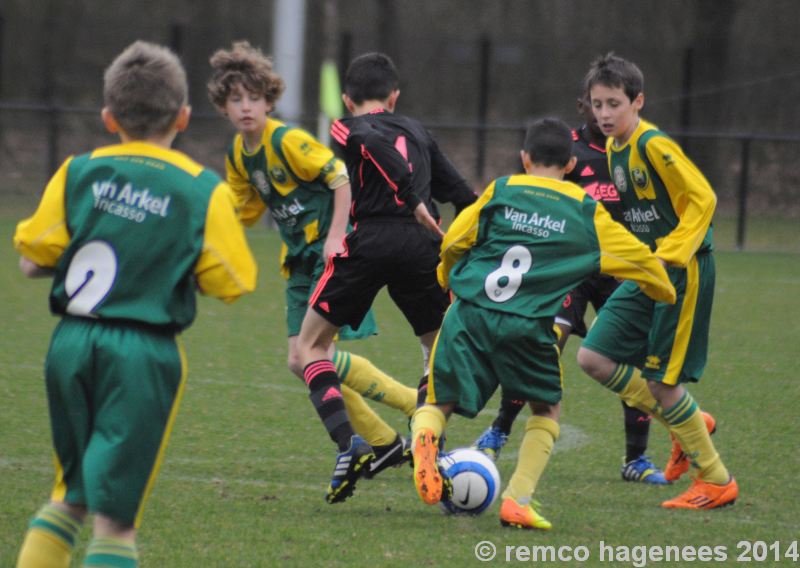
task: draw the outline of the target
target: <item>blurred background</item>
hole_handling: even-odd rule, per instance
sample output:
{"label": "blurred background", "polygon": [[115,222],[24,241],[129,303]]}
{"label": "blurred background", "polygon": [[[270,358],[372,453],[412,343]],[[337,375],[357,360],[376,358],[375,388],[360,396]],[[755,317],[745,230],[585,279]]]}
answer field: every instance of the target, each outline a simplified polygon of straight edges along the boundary
{"label": "blurred background", "polygon": [[0,209],[22,203],[32,208],[49,176],[66,157],[114,141],[99,122],[103,70],[122,49],[137,38],[168,45],[180,56],[188,71],[194,116],[191,128],[178,139],[177,147],[218,171],[224,171],[223,154],[234,132],[207,101],[205,90],[211,53],[243,38],[274,56],[276,69],[288,83],[275,115],[324,136],[326,116],[321,116],[321,67],[326,61],[342,76],[350,58],[367,51],[382,50],[394,59],[402,76],[398,112],[420,119],[478,192],[495,177],[518,171],[518,151],[526,123],[539,116],[556,115],[576,126],[581,123],[574,106],[583,76],[593,58],[611,50],[636,62],[644,72],[646,101],[643,116],[680,141],[714,186],[720,199],[715,224],[719,249],[800,253],[800,116],[796,99],[800,93],[800,46],[796,38],[800,4],[797,0],[327,0],[37,0],[1,0],[0,17]]}

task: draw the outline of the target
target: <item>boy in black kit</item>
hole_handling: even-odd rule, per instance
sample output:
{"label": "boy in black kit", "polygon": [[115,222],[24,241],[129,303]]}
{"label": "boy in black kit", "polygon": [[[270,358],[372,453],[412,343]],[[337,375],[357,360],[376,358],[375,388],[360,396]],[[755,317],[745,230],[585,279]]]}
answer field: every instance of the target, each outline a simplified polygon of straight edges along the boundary
{"label": "boy in black kit", "polygon": [[345,325],[359,325],[381,288],[387,286],[390,297],[401,310],[421,342],[426,373],[429,354],[450,299],[437,283],[436,270],[442,233],[438,226],[432,195],[443,201],[452,201],[458,209],[475,200],[475,195],[418,121],[393,113],[399,93],[397,71],[390,57],[380,53],[369,53],[356,57],[347,70],[343,100],[353,116],[334,122],[331,130],[335,149],[343,155],[352,184],[351,220],[355,229],[345,237],[345,251],[329,258],[325,270],[309,302],[312,309],[307,312],[298,339],[298,348],[311,398],[330,435],[340,448],[327,497],[329,503],[342,502],[352,494],[357,479],[374,455],[369,445],[352,431],[339,389],[339,378],[328,356],[328,349],[339,328]]}

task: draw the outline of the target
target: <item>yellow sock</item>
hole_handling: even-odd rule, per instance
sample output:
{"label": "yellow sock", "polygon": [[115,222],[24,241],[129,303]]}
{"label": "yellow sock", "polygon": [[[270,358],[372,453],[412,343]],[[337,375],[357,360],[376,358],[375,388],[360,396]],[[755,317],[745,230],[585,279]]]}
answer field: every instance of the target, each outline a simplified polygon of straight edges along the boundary
{"label": "yellow sock", "polygon": [[560,427],[558,423],[550,418],[539,416],[532,416],[526,421],[525,434],[519,452],[516,468],[503,495],[503,498],[511,497],[518,503],[524,505],[530,502],[531,497],[535,491],[539,480],[548,462],[553,446],[560,433]]}
{"label": "yellow sock", "polygon": [[343,384],[351,388],[365,397],[402,411],[405,415],[410,417],[416,409],[417,391],[397,381],[379,369],[366,358],[344,351],[337,350],[334,355],[334,363]]}
{"label": "yellow sock", "polygon": [[67,513],[50,504],[43,506],[31,522],[18,557],[17,568],[69,568],[74,544],[82,523]]}
{"label": "yellow sock", "polygon": [[629,365],[619,364],[609,380],[603,385],[617,393],[620,398],[630,406],[634,407],[650,415],[669,429],[670,425],[665,420],[662,415],[662,409],[648,388],[647,381],[642,378],[640,370]]}
{"label": "yellow sock", "polygon": [[443,412],[437,406],[427,404],[418,408],[413,415],[411,426],[412,436],[412,444],[416,441],[417,434],[422,429],[430,429],[437,438],[440,438],[445,429],[447,420]]}
{"label": "yellow sock", "polygon": [[673,406],[663,411],[664,417],[670,425],[670,430],[678,439],[683,450],[689,458],[692,469],[699,473],[699,477],[705,482],[722,485],[729,481],[730,476],[714,446],[699,408],[690,393],[686,391],[683,397]]}
{"label": "yellow sock", "polygon": [[381,446],[393,443],[397,436],[397,432],[380,418],[368,404],[363,400],[362,396],[352,389],[342,384],[341,388],[344,404],[350,419],[353,430],[367,441],[371,446]]}

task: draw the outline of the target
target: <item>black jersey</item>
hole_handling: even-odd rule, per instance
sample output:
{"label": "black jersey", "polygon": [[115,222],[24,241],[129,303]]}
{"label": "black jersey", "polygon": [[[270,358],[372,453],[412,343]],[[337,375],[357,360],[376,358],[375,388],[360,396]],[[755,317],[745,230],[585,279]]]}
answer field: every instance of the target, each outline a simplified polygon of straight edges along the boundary
{"label": "black jersey", "polygon": [[573,142],[573,153],[577,159],[576,167],[569,173],[565,175],[565,179],[579,185],[591,196],[596,200],[602,202],[615,221],[622,222],[623,218],[623,211],[619,193],[611,180],[605,148],[592,143],[585,124],[578,130],[572,130]]}
{"label": "black jersey", "polygon": [[438,146],[428,131],[416,120],[380,109],[369,114],[341,119],[334,122],[331,128],[335,151],[343,157],[349,173],[353,198],[351,217],[354,223],[369,218],[413,218],[413,209],[422,201],[434,217],[439,218],[433,199],[442,202],[452,202],[458,211],[475,200],[476,196]]}

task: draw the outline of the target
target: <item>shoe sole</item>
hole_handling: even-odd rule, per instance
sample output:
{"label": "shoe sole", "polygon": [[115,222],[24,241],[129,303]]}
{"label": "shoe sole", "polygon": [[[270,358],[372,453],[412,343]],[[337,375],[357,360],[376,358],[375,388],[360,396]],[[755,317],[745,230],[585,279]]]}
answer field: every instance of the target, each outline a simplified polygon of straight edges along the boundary
{"label": "shoe sole", "polygon": [[725,508],[734,505],[737,499],[735,498],[722,504],[709,507],[694,507],[672,506],[668,506],[662,503],[662,508],[669,509],[692,510],[712,510]]}
{"label": "shoe sole", "polygon": [[353,494],[355,490],[355,482],[362,474],[364,470],[364,466],[368,464],[374,457],[374,453],[370,453],[360,456],[350,474],[346,476],[342,483],[333,493],[329,492],[326,496],[326,501],[330,504],[334,504],[343,502]]}
{"label": "shoe sole", "polygon": [[501,519],[501,525],[504,527],[511,527],[526,530],[532,530],[549,531],[553,527],[537,527],[515,522],[508,521]]}
{"label": "shoe sole", "polygon": [[443,485],[443,479],[436,463],[436,456],[438,452],[438,447],[431,434],[425,433],[418,437],[415,446],[413,458],[414,464],[414,476],[415,486],[420,497],[426,504],[432,505],[437,503],[442,499]]}

